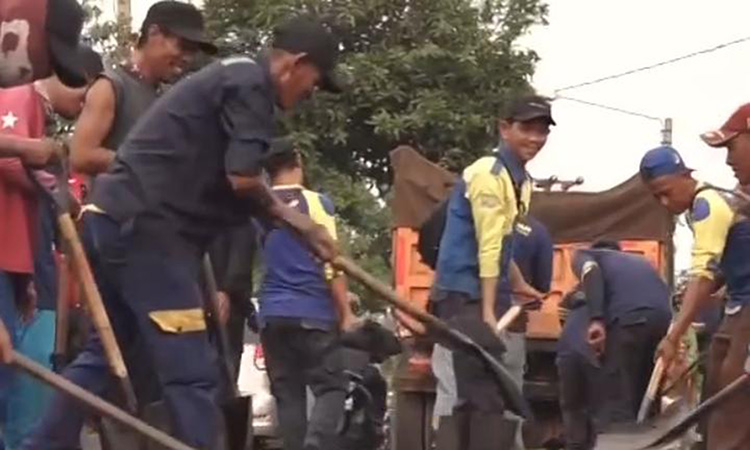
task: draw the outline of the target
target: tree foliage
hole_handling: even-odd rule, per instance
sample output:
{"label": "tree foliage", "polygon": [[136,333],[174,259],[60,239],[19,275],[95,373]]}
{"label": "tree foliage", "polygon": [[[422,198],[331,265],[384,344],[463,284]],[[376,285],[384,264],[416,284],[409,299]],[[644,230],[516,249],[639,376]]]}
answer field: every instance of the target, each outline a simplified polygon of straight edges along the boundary
{"label": "tree foliage", "polygon": [[388,279],[390,251],[390,218],[386,204],[392,179],[388,156],[391,150],[402,144],[411,145],[432,160],[451,160],[454,167],[463,165],[485,152],[495,141],[495,117],[508,100],[530,89],[529,82],[537,57],[534,52],[517,48],[516,42],[532,25],[545,22],[547,6],[539,0],[206,0],[204,7],[209,29],[217,39],[223,54],[256,53],[271,37],[273,27],[292,14],[309,11],[322,18],[341,38],[341,71],[350,81],[348,90],[340,95],[318,94],[293,115],[285,118],[283,127],[291,131],[307,153],[307,179],[314,188],[329,193],[333,198],[343,223],[341,232],[347,251],[377,276]]}

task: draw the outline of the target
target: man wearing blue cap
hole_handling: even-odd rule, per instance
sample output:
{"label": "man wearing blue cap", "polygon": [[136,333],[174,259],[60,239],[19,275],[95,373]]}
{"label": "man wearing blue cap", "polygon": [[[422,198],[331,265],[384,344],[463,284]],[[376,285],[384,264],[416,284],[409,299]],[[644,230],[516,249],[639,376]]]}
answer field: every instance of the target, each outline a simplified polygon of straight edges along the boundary
{"label": "man wearing blue cap", "polygon": [[[680,313],[670,331],[660,344],[657,353],[669,365],[676,355],[680,340],[699,312],[711,304],[711,295],[722,283],[726,284],[728,297],[723,322],[713,338],[708,359],[707,394],[711,395],[727,385],[743,373],[750,342],[750,308],[743,308],[750,300],[750,222],[737,211],[737,198],[694,179],[676,151],[670,147],[661,147],[647,152],[641,161],[640,174],[657,199],[674,215],[688,211],[688,221],[694,233],[690,279],[686,288]],[[707,427],[707,448],[748,448],[750,444],[750,431],[747,427],[745,412],[750,399],[750,387],[734,394],[731,400],[724,403],[711,413]],[[738,180],[742,182],[747,179],[750,153],[746,144],[750,121],[750,107],[746,106],[739,109],[719,131],[708,133],[702,137],[710,146],[729,146],[728,162],[733,166]]]}

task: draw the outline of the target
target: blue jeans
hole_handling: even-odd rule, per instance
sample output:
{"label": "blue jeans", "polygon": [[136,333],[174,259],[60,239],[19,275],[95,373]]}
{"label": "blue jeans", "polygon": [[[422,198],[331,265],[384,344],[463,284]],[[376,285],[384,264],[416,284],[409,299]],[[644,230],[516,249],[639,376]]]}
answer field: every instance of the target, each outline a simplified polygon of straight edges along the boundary
{"label": "blue jeans", "polygon": [[[150,354],[138,363],[153,365],[162,388],[165,404],[172,419],[173,434],[188,445],[202,449],[217,448],[221,416],[216,400],[218,377],[214,354],[205,329],[170,329],[153,313],[175,312],[179,314],[202,309],[202,299],[198,284],[201,253],[172,235],[154,236],[144,231],[134,230],[133,226],[121,226],[106,215],[87,213],[84,218],[84,243],[111,322],[123,352],[127,354],[138,336],[145,340]],[[47,450],[77,448],[85,412],[67,396],[55,394],[38,427],[22,448]],[[63,373],[66,378],[98,395],[104,395],[113,382],[98,333],[92,332],[84,349]]]}
{"label": "blue jeans", "polygon": [[[16,345],[16,326],[18,315],[16,307],[14,287],[11,274],[0,270],[0,319],[5,325],[15,348]],[[13,381],[15,377],[15,371],[10,367],[0,364],[0,431],[5,432],[8,398],[11,391]],[[3,448],[2,443],[3,439],[0,439],[0,448]]]}

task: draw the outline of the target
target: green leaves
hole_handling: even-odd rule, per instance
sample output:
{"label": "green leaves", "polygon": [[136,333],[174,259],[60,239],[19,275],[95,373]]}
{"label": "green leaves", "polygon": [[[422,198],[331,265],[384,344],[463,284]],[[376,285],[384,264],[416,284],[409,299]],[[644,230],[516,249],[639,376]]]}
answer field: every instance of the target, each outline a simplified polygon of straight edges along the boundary
{"label": "green leaves", "polygon": [[[388,156],[391,150],[402,144],[413,146],[433,161],[440,161],[457,169],[486,152],[496,142],[495,123],[498,112],[509,99],[531,89],[529,83],[537,57],[534,52],[517,49],[515,43],[532,25],[545,22],[547,7],[542,0],[206,0],[204,6],[208,26],[222,47],[222,54],[253,53],[269,40],[274,26],[290,14],[304,11],[315,13],[328,23],[341,39],[341,64],[353,81],[350,90],[337,96],[320,93],[284,120],[281,128],[292,131],[308,155],[306,166],[310,187],[332,195],[342,222],[340,236],[350,254],[376,275],[388,280],[390,257],[390,220],[386,203],[392,177]],[[372,300],[360,293],[366,303]]]}

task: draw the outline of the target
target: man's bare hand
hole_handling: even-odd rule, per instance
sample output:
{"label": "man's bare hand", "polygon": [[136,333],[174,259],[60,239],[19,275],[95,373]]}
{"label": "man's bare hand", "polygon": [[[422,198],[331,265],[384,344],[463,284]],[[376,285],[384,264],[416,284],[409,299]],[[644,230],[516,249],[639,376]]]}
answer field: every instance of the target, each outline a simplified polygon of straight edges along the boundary
{"label": "man's bare hand", "polygon": [[587,339],[589,344],[597,357],[600,358],[604,355],[606,344],[606,328],[603,322],[599,320],[592,320],[589,326],[587,334]]}
{"label": "man's bare hand", "polygon": [[37,168],[61,161],[64,156],[64,146],[53,140],[49,139],[44,139],[35,145],[31,145],[24,149],[23,153],[21,155],[22,162],[27,166]]}
{"label": "man's bare hand", "polygon": [[678,355],[679,347],[679,340],[672,339],[669,335],[666,335],[659,344],[656,351],[656,359],[661,358],[664,364],[664,367],[669,368],[672,363]]}
{"label": "man's bare hand", "polygon": [[229,297],[227,293],[220,290],[217,294],[217,302],[218,300],[217,310],[218,320],[222,325],[226,326],[229,318],[230,312],[230,301]]}
{"label": "man's bare hand", "polygon": [[11,364],[13,360],[13,353],[12,342],[9,334],[2,321],[0,319],[0,361],[4,364]]}
{"label": "man's bare hand", "polygon": [[338,245],[328,232],[324,226],[315,224],[307,229],[303,235],[312,249],[317,256],[324,261],[329,262],[333,260],[339,253]]}

